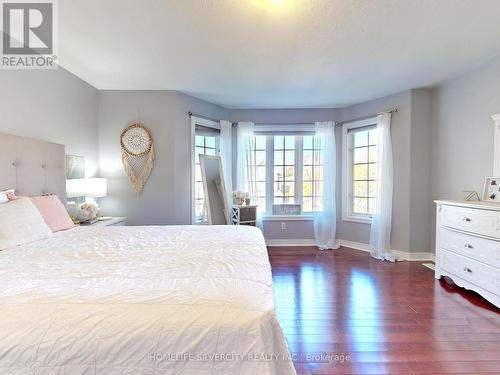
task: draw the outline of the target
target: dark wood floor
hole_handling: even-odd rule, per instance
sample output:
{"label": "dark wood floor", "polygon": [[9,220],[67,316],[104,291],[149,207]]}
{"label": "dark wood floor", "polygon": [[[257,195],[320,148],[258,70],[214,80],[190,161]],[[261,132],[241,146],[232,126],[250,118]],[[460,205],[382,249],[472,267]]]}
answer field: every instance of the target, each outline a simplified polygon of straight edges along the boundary
{"label": "dark wood floor", "polygon": [[416,262],[391,263],[374,260],[366,253],[344,248],[334,251],[320,252],[313,248],[275,248],[269,248],[275,286],[277,313],[291,351],[295,356],[295,364],[298,374],[465,374],[500,373],[500,311],[473,292],[466,291],[444,280],[435,280],[433,271]]}

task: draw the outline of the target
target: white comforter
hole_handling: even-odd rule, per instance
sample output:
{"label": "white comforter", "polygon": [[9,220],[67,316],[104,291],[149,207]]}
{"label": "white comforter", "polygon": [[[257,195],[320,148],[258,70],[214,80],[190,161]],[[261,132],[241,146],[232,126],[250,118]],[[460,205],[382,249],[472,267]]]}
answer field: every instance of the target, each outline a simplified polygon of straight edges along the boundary
{"label": "white comforter", "polygon": [[0,374],[73,375],[87,374],[112,375],[204,374],[277,375],[295,374],[282,331],[275,316],[273,287],[270,266],[262,235],[258,229],[238,226],[169,226],[165,227],[128,227],[78,228],[58,234],[53,238],[0,252]]}

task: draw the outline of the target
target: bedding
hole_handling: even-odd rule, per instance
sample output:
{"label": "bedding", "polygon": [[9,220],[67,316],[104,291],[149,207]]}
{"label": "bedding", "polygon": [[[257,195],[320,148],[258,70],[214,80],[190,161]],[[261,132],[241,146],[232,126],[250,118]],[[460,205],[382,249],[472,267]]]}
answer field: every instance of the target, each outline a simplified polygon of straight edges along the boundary
{"label": "bedding", "polygon": [[56,195],[44,195],[46,196],[30,197],[31,200],[42,216],[45,222],[52,232],[56,232],[73,228],[75,226],[63,204]]}
{"label": "bedding", "polygon": [[242,226],[167,226],[163,227],[80,227],[57,233],[50,238],[0,252],[0,374],[4,374],[133,375],[201,375],[205,374],[276,375],[295,374],[284,337],[274,312],[274,294],[270,266],[262,234],[257,228]]}
{"label": "bedding", "polygon": [[4,250],[8,248],[24,244],[51,237],[53,234],[44,221],[41,215],[29,198],[21,198],[0,205],[0,250]]}

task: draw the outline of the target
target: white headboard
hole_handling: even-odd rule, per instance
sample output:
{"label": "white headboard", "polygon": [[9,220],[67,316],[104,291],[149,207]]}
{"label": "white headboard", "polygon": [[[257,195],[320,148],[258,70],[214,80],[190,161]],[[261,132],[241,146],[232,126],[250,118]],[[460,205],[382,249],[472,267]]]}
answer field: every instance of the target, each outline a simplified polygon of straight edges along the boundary
{"label": "white headboard", "polygon": [[16,194],[23,196],[36,196],[48,193],[56,193],[64,204],[66,200],[65,157],[65,146],[58,144],[26,138],[8,134],[0,133],[0,190],[12,188],[16,189]]}

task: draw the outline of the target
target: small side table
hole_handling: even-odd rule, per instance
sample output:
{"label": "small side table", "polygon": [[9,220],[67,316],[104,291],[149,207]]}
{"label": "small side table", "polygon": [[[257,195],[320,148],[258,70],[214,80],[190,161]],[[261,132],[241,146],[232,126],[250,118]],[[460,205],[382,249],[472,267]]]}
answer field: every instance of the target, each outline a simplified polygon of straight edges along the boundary
{"label": "small side table", "polygon": [[231,225],[243,225],[256,226],[257,212],[257,205],[233,205],[231,212]]}

